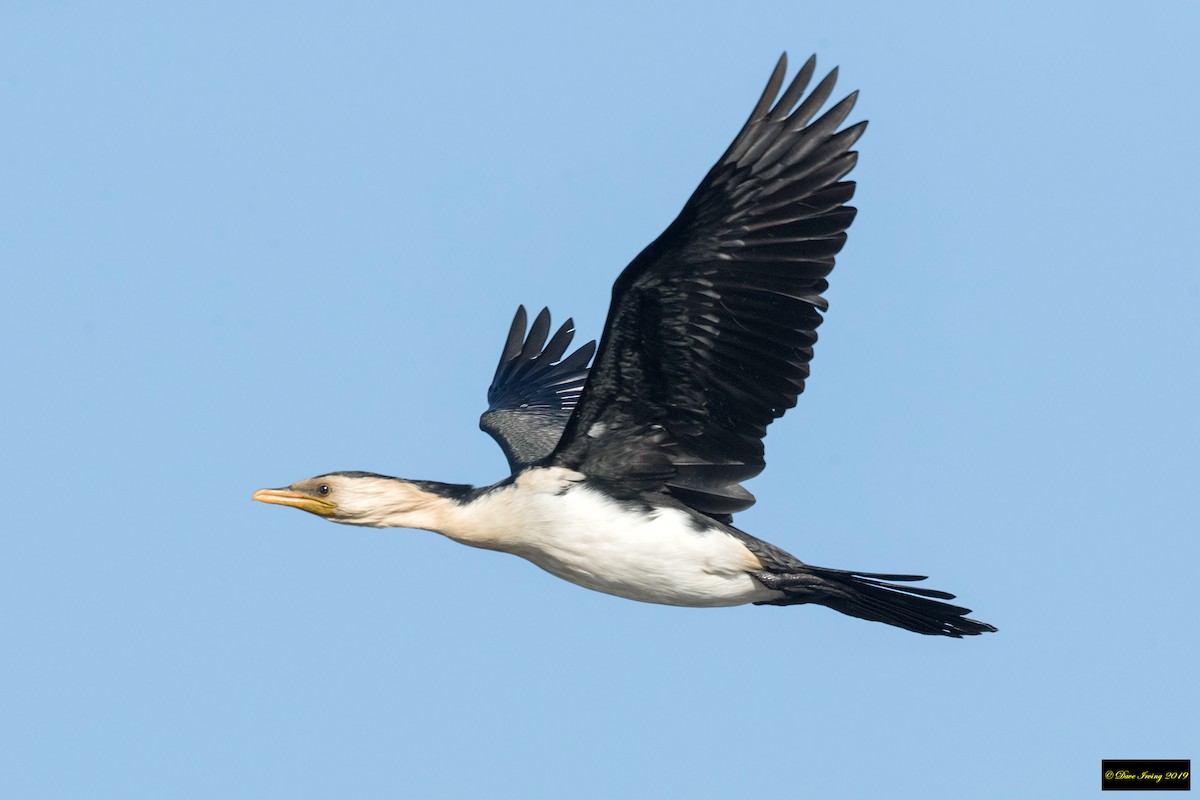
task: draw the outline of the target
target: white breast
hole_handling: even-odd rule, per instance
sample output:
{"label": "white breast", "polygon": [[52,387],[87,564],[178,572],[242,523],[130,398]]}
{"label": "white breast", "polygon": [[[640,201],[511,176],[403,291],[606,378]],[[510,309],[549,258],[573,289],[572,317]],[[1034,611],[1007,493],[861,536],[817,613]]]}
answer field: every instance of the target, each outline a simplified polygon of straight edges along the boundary
{"label": "white breast", "polygon": [[759,567],[757,560],[738,539],[714,526],[700,531],[685,512],[669,508],[647,510],[620,503],[578,481],[583,476],[560,469],[539,469],[525,473],[513,484],[471,503],[472,535],[447,534],[464,542],[515,553],[558,577],[594,590],[645,602],[685,606],[726,606],[779,597],[780,593],[765,588],[747,573]]}

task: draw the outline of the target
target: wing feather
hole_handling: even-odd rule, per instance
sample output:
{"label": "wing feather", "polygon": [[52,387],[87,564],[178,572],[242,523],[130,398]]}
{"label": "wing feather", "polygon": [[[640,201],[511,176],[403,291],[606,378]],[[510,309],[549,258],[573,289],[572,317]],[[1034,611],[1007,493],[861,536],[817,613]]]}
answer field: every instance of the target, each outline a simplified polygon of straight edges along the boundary
{"label": "wing feather", "polygon": [[546,457],[556,446],[586,382],[589,362],[595,350],[595,341],[589,342],[563,358],[574,336],[574,322],[569,319],[547,340],[550,329],[550,315],[548,309],[541,310],[526,334],[527,314],[521,305],[515,315],[493,380],[487,394],[489,406],[480,419],[480,427],[497,441],[504,452],[513,474]]}
{"label": "wing feather", "polygon": [[858,160],[851,149],[865,130],[865,121],[840,129],[851,112],[858,94],[852,93],[818,116],[832,95],[838,74],[835,68],[805,96],[815,72],[815,58],[808,59],[785,89],[786,55],[780,59],[746,123],[665,232],[636,258],[615,281],[609,315],[591,374],[550,462],[578,469],[618,494],[656,490],[670,493],[697,510],[723,520],[754,502],[741,484],[765,467],[762,439],[769,424],[794,405],[808,375],[830,273],[856,212],[846,204],[854,194],[854,183],[843,180]]}

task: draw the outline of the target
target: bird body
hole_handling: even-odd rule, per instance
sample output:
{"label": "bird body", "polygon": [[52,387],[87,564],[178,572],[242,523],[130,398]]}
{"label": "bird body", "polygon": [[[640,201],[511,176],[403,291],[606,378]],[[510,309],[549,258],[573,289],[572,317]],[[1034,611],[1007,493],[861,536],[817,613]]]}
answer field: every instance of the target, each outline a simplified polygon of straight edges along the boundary
{"label": "bird body", "polygon": [[574,324],[569,320],[550,339],[549,313],[543,309],[527,332],[525,310],[517,309],[479,425],[497,440],[509,461],[511,477],[485,488],[394,478],[367,472],[336,472],[255,493],[254,500],[295,507],[343,524],[431,529],[463,544],[516,554],[556,576],[589,589],[638,601],[692,607],[821,604],[846,614],[927,634],[958,637],[996,630],[964,615],[970,610],[943,602],[954,595],[908,584],[924,577],[817,568],[732,526],[732,516],[755,502],[741,484],[765,468],[762,442],[767,426],[795,403],[807,378],[830,272],[856,211],[847,205],[855,184],[842,180],[857,160],[850,148],[866,128],[864,121],[838,131],[854,103],[853,93],[814,119],[832,92],[836,70],[804,96],[816,64],[811,58],[785,89],[786,58],[781,59],[746,124],[671,225],[618,276],[603,336],[567,355]]}
{"label": "bird body", "polygon": [[458,541],[508,552],[521,556],[555,576],[593,590],[643,602],[696,607],[729,606],[780,596],[755,581],[748,572],[763,566],[744,544],[711,519],[702,519],[683,508],[617,500],[588,482],[583,474],[557,467],[527,469],[511,482],[483,492],[473,503],[461,505],[444,531]]}

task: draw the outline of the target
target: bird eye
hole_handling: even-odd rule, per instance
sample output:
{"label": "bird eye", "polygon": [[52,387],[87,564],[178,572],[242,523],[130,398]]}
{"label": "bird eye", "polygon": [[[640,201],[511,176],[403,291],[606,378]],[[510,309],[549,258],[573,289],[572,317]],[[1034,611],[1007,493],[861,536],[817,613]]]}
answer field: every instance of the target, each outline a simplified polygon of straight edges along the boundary
{"label": "bird eye", "polygon": [[330,488],[327,484],[323,484],[318,487],[318,493],[323,496],[330,494]]}

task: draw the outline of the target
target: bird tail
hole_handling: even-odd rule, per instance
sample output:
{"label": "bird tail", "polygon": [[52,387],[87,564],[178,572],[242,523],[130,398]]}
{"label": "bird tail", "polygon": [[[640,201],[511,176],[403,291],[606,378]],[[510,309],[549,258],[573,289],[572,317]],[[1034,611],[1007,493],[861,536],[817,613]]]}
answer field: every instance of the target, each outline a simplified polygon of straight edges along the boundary
{"label": "bird tail", "polygon": [[925,580],[925,576],[867,573],[807,566],[802,571],[783,573],[755,573],[755,577],[767,587],[784,592],[785,596],[775,600],[763,601],[756,604],[787,605],[814,603],[824,605],[842,613],[867,620],[882,622],[922,634],[959,637],[997,631],[995,626],[965,617],[972,610],[940,601],[954,599],[954,594],[926,588],[901,585],[887,581],[905,582]]}

